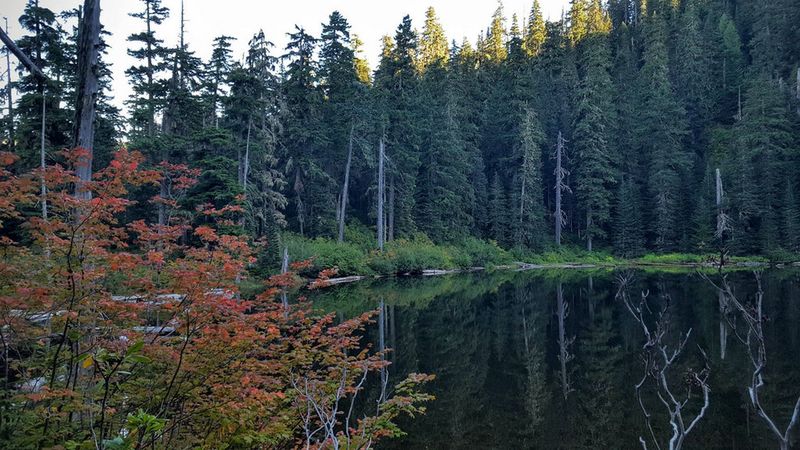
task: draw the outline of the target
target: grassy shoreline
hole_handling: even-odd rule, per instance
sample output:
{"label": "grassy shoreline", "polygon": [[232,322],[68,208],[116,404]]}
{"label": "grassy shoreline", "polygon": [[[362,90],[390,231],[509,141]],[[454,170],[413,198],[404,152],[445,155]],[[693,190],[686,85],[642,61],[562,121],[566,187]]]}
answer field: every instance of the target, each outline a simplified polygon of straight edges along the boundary
{"label": "grassy shoreline", "polygon": [[[373,249],[371,240],[338,242],[323,238],[310,239],[290,234],[283,239],[292,261],[312,259],[312,265],[300,274],[313,279],[322,269],[338,268],[337,277],[379,277],[401,275],[439,275],[476,270],[521,270],[544,269],[607,268],[625,267],[638,268],[656,268],[673,270],[704,268],[718,270],[718,254],[696,254],[686,253],[648,254],[634,258],[622,258],[603,251],[587,252],[583,250],[568,247],[537,253],[521,250],[505,250],[493,242],[474,239],[467,239],[458,244],[438,245],[422,236],[388,242],[383,252]],[[800,255],[782,255],[782,260],[772,259],[762,256],[732,256],[725,261],[725,269],[747,269],[777,265],[800,265]]]}

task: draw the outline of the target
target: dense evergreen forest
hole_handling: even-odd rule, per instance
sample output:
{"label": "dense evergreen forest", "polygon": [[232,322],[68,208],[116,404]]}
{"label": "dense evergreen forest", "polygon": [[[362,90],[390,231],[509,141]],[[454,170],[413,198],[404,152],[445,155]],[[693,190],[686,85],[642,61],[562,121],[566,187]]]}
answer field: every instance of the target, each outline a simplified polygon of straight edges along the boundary
{"label": "dense evergreen forest", "polygon": [[[494,240],[505,248],[549,249],[561,242],[630,257],[649,251],[714,252],[722,241],[737,255],[800,250],[800,43],[800,3],[793,0],[572,0],[560,21],[545,21],[537,0],[526,17],[506,17],[501,4],[475,41],[449,42],[433,8],[427,10],[424,24],[414,25],[406,15],[392,35],[385,35],[378,67],[372,72],[346,18],[334,11],[317,37],[296,26],[285,49],[275,49],[263,31],[253,36],[218,36],[210,61],[197,58],[181,30],[167,30],[160,24],[171,12],[157,0],[126,3],[141,29],[128,37],[128,53],[138,61],[125,72],[134,92],[123,112],[113,106],[107,47],[101,55],[93,165],[96,172],[109,164],[112,151],[122,145],[145,153],[149,167],[164,169],[181,163],[199,172],[199,184],[183,191],[169,178],[136,194],[143,199],[155,195],[184,206],[241,204],[244,212],[231,226],[254,237],[274,241],[286,230],[306,236],[344,240],[345,226],[378,229],[383,242],[424,233],[435,242],[456,243],[469,236]],[[45,83],[26,72],[8,91],[3,147],[22,157],[15,171],[38,167],[42,148],[48,164],[58,161],[58,150],[72,146],[77,78],[77,10],[56,13],[30,0],[20,21],[27,34],[15,41],[48,76]],[[165,207],[149,208],[142,205],[129,216],[163,225],[170,221]],[[233,59],[232,40],[250,39],[245,59]],[[165,47],[160,36],[180,31],[180,45]],[[723,187],[721,202],[716,204],[716,169]],[[268,261],[278,261],[278,246],[272,246]]]}

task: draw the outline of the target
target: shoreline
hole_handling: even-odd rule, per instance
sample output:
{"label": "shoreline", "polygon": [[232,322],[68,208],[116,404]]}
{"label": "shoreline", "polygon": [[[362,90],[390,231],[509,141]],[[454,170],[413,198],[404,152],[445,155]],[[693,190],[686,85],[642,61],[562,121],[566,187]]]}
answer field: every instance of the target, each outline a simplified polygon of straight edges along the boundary
{"label": "shoreline", "polygon": [[[719,265],[712,262],[701,263],[693,262],[650,262],[632,260],[619,263],[581,263],[577,262],[540,264],[523,262],[485,267],[477,267],[450,269],[423,269],[422,271],[393,274],[361,275],[354,275],[332,278],[321,281],[309,279],[305,284],[305,288],[321,289],[371,279],[380,279],[396,277],[429,277],[500,270],[513,270],[517,272],[539,270],[575,270],[628,268],[637,269],[655,268],[670,269],[719,269]],[[727,264],[722,267],[723,270],[741,270],[761,268],[775,268],[780,269],[796,267],[800,269],[800,261],[775,263],[771,262],[743,260]]]}

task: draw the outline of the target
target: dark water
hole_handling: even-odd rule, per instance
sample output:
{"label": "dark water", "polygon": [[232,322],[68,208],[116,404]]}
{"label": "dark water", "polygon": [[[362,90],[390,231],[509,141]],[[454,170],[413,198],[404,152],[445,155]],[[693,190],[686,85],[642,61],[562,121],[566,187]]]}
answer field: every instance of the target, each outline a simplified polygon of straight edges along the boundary
{"label": "dark water", "polygon": [[[400,424],[409,436],[381,444],[381,448],[451,448],[640,449],[639,436],[646,438],[650,449],[655,448],[633,386],[644,376],[644,330],[617,295],[619,272],[528,272],[462,275],[422,279],[402,279],[340,286],[315,295],[316,305],[345,317],[384,305],[383,339],[390,348],[389,387],[411,372],[433,373],[438,377],[427,389],[437,397],[424,416]],[[708,364],[709,407],[685,439],[683,449],[779,449],[778,440],[754,410],[746,394],[754,371],[744,338],[747,325],[730,304],[721,300],[715,287],[696,273],[648,273],[636,271],[628,289],[633,305],[638,305],[641,291],[649,291],[648,304],[653,312],[665,310],[662,342],[674,350],[681,335],[693,330],[682,353],[667,369],[668,385],[675,396],[685,398],[688,382]],[[800,392],[800,272],[781,268],[761,273],[764,346],[767,360],[760,396],[761,404],[783,433]],[[654,434],[661,448],[667,448],[671,430],[666,408],[658,401],[656,384],[649,379],[642,388],[642,400],[650,414]],[[743,305],[755,305],[758,286],[753,272],[728,274],[729,286]],[[686,427],[699,411],[703,397],[697,382],[682,414]],[[800,423],[792,434],[790,448],[800,448]],[[379,342],[379,328],[370,329],[370,341]],[[655,317],[645,321],[655,331]],[[380,383],[375,379],[372,396]]]}

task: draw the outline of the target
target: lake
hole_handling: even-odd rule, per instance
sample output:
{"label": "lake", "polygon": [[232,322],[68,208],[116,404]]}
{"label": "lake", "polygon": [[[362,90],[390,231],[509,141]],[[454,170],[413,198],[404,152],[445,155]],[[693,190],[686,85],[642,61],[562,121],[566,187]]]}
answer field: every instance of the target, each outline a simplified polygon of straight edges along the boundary
{"label": "lake", "polygon": [[[780,440],[756,411],[747,394],[757,364],[763,365],[763,385],[757,389],[759,404],[783,434],[800,394],[800,270],[774,269],[755,274],[747,271],[729,273],[724,286],[719,275],[711,272],[707,279],[694,272],[667,273],[644,271],[510,271],[368,281],[319,290],[311,296],[318,308],[346,317],[381,307],[384,327],[374,326],[368,331],[368,341],[392,348],[388,373],[388,388],[411,372],[431,373],[438,377],[426,389],[437,397],[428,406],[427,415],[399,422],[407,436],[382,443],[380,448],[535,448],[550,449],[641,448],[640,435],[650,448],[668,448],[673,432],[666,404],[675,413],[673,397],[683,406],[676,420],[686,430],[709,400],[704,412],[687,433],[679,433],[684,448],[780,449]],[[365,397],[367,406],[377,398],[381,382],[376,376]],[[800,423],[791,434],[786,448],[800,448]],[[665,363],[664,355],[672,357],[676,349],[681,349],[673,360]],[[648,351],[643,348],[650,332]],[[658,382],[663,371],[666,383]]]}

